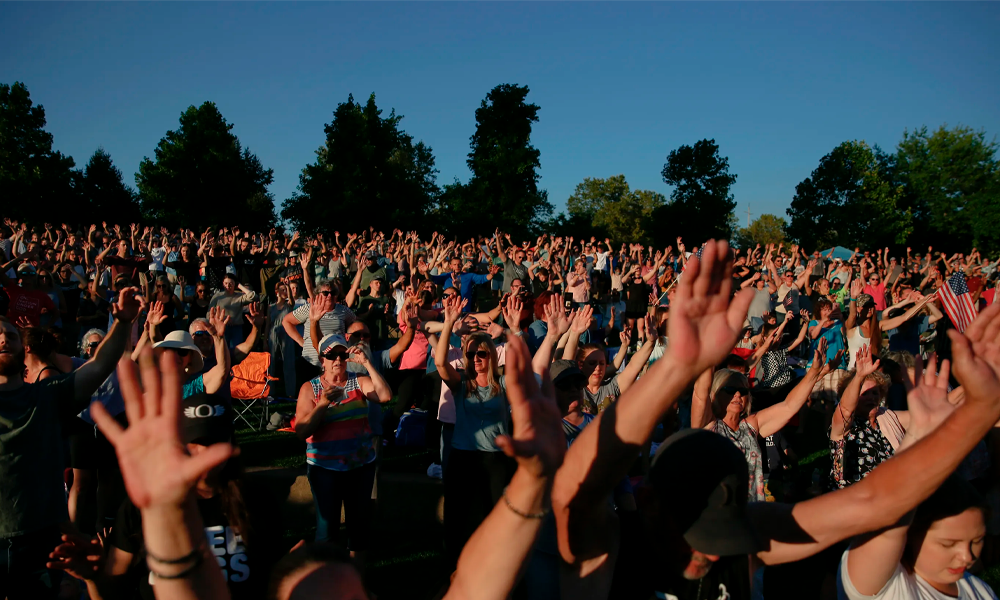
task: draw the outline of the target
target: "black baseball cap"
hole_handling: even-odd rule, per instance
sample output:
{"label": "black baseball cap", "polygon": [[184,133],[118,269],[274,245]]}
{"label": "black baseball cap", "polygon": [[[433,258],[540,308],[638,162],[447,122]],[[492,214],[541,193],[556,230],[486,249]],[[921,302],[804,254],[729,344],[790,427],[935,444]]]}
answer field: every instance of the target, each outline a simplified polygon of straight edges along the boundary
{"label": "black baseball cap", "polygon": [[582,380],[585,378],[576,361],[570,360],[562,359],[553,362],[550,367],[550,376],[554,385],[571,379],[577,377]]}
{"label": "black baseball cap", "polygon": [[233,409],[228,399],[217,395],[210,395],[206,393],[197,393],[182,400],[181,413],[181,435],[183,443],[198,443],[204,445],[230,441],[234,433],[233,418]]}
{"label": "black baseball cap", "polygon": [[658,447],[652,463],[649,479],[664,512],[670,515],[679,531],[692,549],[709,555],[728,556],[756,553],[766,548],[751,526],[746,512],[749,478],[745,456],[732,442],[713,432],[701,429],[688,429],[672,435]]}

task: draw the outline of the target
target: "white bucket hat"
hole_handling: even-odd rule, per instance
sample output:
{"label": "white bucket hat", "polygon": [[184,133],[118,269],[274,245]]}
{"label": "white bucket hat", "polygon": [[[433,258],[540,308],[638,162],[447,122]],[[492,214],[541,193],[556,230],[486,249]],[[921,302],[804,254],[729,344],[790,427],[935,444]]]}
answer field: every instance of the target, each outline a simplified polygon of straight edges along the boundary
{"label": "white bucket hat", "polygon": [[194,344],[192,336],[186,331],[180,330],[176,330],[167,334],[163,340],[154,344],[153,348],[159,348],[181,350],[187,350],[191,352],[191,368],[193,373],[200,373],[204,367],[204,360],[198,347]]}

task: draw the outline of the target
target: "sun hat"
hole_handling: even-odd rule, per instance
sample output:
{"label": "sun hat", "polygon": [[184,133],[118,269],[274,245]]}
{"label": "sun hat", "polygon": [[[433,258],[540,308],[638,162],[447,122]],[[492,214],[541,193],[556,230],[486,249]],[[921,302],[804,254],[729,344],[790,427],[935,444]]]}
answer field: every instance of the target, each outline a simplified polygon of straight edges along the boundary
{"label": "sun hat", "polygon": [[187,350],[191,352],[191,369],[193,373],[198,373],[202,371],[204,367],[204,361],[200,350],[194,342],[192,336],[186,331],[180,330],[176,330],[167,334],[163,340],[152,345],[154,349],[159,348],[179,350]]}

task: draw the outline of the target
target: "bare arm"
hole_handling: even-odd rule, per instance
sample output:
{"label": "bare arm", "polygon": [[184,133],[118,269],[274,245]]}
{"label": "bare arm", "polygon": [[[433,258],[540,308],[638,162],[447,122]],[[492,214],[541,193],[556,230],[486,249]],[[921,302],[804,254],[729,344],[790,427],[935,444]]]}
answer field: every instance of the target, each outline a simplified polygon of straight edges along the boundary
{"label": "bare arm", "polygon": [[229,322],[229,318],[221,307],[211,308],[209,314],[216,361],[216,365],[202,376],[206,393],[213,394],[219,391],[229,376],[230,358],[224,335],[226,326]]}
{"label": "bare arm", "polygon": [[806,374],[794,388],[789,392],[784,401],[771,406],[749,416],[747,420],[760,436],[765,438],[779,431],[796,415],[809,398],[816,383],[833,369],[839,366],[841,353],[829,364],[826,360],[826,344],[824,339],[819,345],[814,355],[813,364]]}
{"label": "bare arm", "polygon": [[450,347],[450,334],[455,323],[459,317],[464,302],[459,301],[457,295],[450,298],[445,298],[445,317],[443,330],[435,349],[435,364],[443,382],[454,391],[460,383],[461,379],[460,375],[447,359],[448,352]]}

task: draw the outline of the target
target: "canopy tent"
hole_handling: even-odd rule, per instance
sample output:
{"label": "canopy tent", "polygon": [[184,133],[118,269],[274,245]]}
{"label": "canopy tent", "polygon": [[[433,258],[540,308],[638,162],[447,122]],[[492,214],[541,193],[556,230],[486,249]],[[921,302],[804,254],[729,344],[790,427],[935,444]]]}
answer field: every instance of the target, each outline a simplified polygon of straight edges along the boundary
{"label": "canopy tent", "polygon": [[850,259],[853,253],[850,249],[840,246],[839,246],[821,251],[821,253],[824,258],[832,251],[833,253],[831,258],[837,259],[846,260]]}

